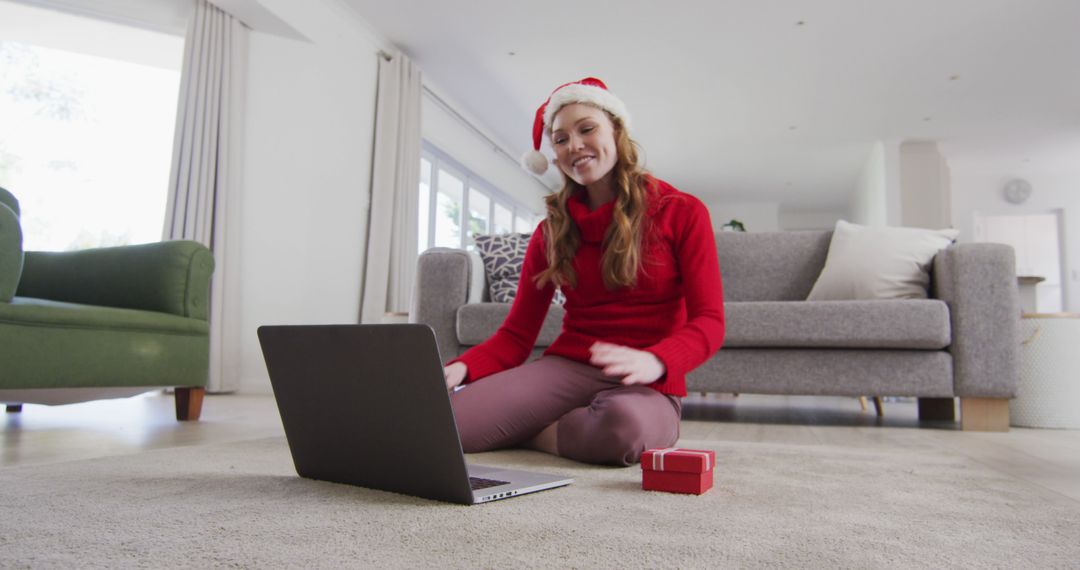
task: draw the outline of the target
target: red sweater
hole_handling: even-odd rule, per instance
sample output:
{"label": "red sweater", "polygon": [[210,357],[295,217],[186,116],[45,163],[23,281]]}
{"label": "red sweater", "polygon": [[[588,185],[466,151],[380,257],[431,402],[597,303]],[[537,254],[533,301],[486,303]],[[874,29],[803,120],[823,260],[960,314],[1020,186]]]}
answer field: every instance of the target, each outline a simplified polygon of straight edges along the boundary
{"label": "red sweater", "polygon": [[[590,346],[598,340],[653,352],[666,366],[666,375],[649,386],[663,393],[681,397],[686,395],[685,374],[710,358],[722,345],[725,327],[721,278],[713,230],[707,209],[696,197],[682,192],[658,179],[653,179],[649,194],[649,238],[643,240],[643,265],[635,287],[607,291],[601,276],[602,240],[612,220],[614,200],[590,213],[584,190],[568,201],[568,211],[580,231],[581,242],[573,262],[577,280],[576,287],[562,287],[566,298],[562,332],[544,353],[588,363]],[[533,277],[547,267],[542,223],[533,235],[527,249],[517,293],[507,318],[494,335],[457,358],[468,366],[468,383],[525,363],[538,336],[556,288],[550,284],[538,290]]]}

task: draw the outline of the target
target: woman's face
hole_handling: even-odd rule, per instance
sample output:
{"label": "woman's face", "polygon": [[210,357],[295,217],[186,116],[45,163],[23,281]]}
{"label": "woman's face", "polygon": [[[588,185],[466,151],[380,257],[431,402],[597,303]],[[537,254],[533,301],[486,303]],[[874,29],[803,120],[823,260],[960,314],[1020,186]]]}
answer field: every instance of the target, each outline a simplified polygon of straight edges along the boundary
{"label": "woman's face", "polygon": [[587,186],[602,179],[611,172],[617,161],[614,125],[607,113],[590,105],[575,103],[564,106],[555,114],[552,124],[551,142],[556,154],[556,162],[561,170],[571,179],[582,186]]}

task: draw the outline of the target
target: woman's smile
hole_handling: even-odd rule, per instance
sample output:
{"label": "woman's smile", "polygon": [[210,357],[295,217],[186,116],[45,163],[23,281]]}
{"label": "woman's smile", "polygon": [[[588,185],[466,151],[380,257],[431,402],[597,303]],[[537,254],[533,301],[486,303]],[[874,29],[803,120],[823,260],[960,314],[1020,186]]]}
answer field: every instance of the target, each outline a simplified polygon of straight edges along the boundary
{"label": "woman's smile", "polygon": [[572,165],[575,169],[581,169],[588,166],[593,163],[589,162],[594,160],[596,156],[590,155],[583,155],[573,160]]}

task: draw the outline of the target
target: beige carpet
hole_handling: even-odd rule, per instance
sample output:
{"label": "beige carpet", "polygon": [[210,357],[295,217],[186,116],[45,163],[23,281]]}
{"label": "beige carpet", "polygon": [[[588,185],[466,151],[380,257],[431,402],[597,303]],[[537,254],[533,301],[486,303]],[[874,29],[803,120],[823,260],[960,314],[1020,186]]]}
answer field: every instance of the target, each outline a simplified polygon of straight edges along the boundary
{"label": "beige carpet", "polygon": [[970,568],[1075,567],[1080,561],[1080,510],[1076,503],[1029,484],[1006,477],[970,461],[930,451],[863,451],[833,447],[681,441],[682,445],[715,449],[719,465],[714,489],[701,497],[641,492],[639,468],[596,468],[528,451],[511,451],[471,456],[472,461],[564,473],[578,480],[569,487],[480,506],[458,506],[347,486],[296,478],[283,438],[148,452],[129,456],[0,470],[0,567],[488,567],[837,567]]}

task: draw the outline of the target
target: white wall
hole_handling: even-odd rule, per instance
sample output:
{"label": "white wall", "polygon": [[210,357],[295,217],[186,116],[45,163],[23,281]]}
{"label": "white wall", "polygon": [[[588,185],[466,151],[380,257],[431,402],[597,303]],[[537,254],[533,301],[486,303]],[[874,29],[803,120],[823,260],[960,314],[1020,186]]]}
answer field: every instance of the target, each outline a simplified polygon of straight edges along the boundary
{"label": "white wall", "polygon": [[239,255],[241,259],[241,347],[226,347],[226,358],[237,358],[242,392],[266,392],[270,389],[256,335],[258,326],[271,324],[358,323],[362,269],[368,215],[377,73],[377,51],[385,45],[334,0],[311,0],[302,4],[286,0],[263,0],[266,7],[311,41],[307,43],[258,32],[250,34],[246,137],[241,207],[227,223],[240,224]]}
{"label": "white wall", "polygon": [[[1062,285],[1065,311],[1080,312],[1080,164],[1073,170],[1042,170],[1036,167],[1006,170],[998,165],[950,160],[952,199],[952,225],[960,230],[959,241],[972,241],[974,232],[973,220],[976,213],[987,215],[1012,215],[1046,213],[1062,209]],[[1010,204],[1003,198],[1002,189],[1007,180],[1020,177],[1032,183],[1033,193],[1029,200],[1021,205]]]}
{"label": "white wall", "polygon": [[[544,212],[543,198],[549,191],[540,182],[522,169],[520,165],[509,157],[497,151],[494,146],[437,103],[432,97],[425,93],[422,99],[422,137],[504,192],[542,216]],[[465,120],[480,129],[478,120],[463,115]],[[493,136],[488,132],[481,130],[484,136],[494,140]],[[427,85],[440,97],[437,86]],[[530,137],[531,133],[523,133],[523,138]]]}
{"label": "white wall", "polygon": [[901,225],[908,227],[917,227],[935,229],[950,227],[951,223],[950,204],[950,185],[948,165],[935,142],[906,142],[900,145],[900,163]]}
{"label": "white wall", "polygon": [[779,226],[782,231],[821,230],[834,230],[837,220],[846,219],[846,211],[795,210],[782,208],[779,212]]}
{"label": "white wall", "polygon": [[736,219],[743,223],[748,232],[772,232],[779,231],[779,207],[777,203],[744,203],[706,202],[715,231],[720,231],[722,226],[732,219]]}
{"label": "white wall", "polygon": [[882,141],[878,141],[872,146],[862,169],[849,203],[849,221],[864,225],[887,225],[887,173],[886,144]]}

